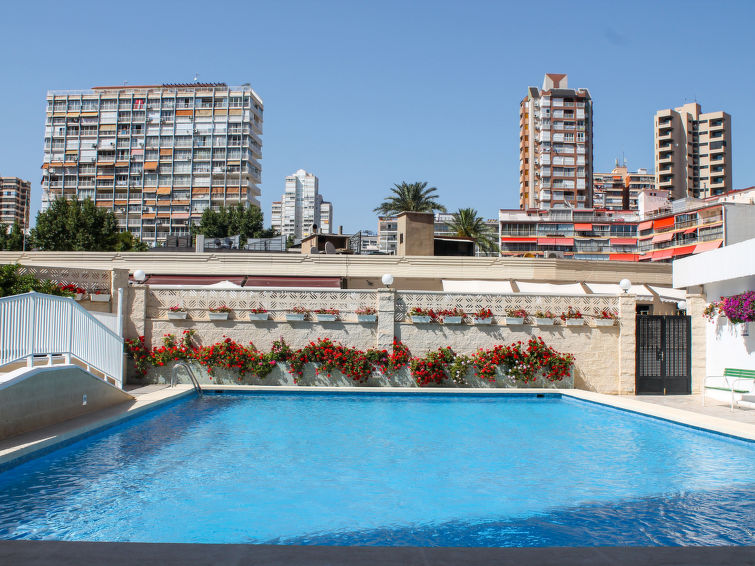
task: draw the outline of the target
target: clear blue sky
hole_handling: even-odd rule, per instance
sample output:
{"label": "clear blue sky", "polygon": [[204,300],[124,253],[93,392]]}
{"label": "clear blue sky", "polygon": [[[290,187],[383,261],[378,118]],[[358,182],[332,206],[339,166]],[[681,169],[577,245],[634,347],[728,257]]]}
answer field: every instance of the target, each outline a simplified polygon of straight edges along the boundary
{"label": "clear blue sky", "polygon": [[450,209],[473,206],[485,217],[497,217],[497,209],[518,207],[518,105],[528,85],[540,85],[545,72],[568,73],[570,87],[588,87],[595,103],[595,170],[608,170],[623,152],[630,168],[653,168],[653,112],[697,99],[704,111],[723,110],[732,114],[734,187],[755,185],[755,135],[754,95],[755,77],[753,70],[755,1],[562,2],[345,1],[164,2],[132,0],[128,2],[16,2],[2,5],[3,32],[0,36],[0,173],[32,180],[34,214],[39,206],[46,90],[80,89],[98,85],[189,82],[197,72],[203,82],[250,83],[264,101],[262,209],[269,224],[270,204],[282,194],[285,176],[303,168],[319,176],[321,193],[335,206],[335,223],[349,231],[377,227],[373,210],[395,182],[423,180],[438,188],[441,201]]}

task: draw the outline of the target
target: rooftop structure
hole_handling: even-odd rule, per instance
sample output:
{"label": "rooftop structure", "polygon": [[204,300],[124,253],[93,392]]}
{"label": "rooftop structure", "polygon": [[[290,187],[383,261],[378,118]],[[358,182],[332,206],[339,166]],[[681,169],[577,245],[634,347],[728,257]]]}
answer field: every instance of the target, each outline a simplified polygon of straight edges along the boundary
{"label": "rooftop structure", "polygon": [[638,198],[640,191],[655,188],[655,175],[644,169],[639,169],[635,172],[629,171],[626,165],[619,166],[618,161],[610,173],[593,173],[593,207],[599,209],[603,208],[613,210],[638,210]]}
{"label": "rooftop structure", "polygon": [[527,95],[520,104],[520,209],[546,209],[561,205],[583,208],[592,206],[593,192],[593,164],[592,101],[588,89],[568,89],[568,77],[564,74],[546,74],[541,89],[529,86]]}
{"label": "rooftop structure", "polygon": [[204,209],[238,204],[259,206],[261,165],[263,102],[249,85],[229,86],[223,83],[186,83],[182,84],[105,86],[79,91],[48,91],[42,186],[42,210],[57,198],[80,199],[91,198],[96,205],[114,211],[122,230],[128,230],[151,245],[164,242],[168,235],[189,235],[192,223],[198,223]]}

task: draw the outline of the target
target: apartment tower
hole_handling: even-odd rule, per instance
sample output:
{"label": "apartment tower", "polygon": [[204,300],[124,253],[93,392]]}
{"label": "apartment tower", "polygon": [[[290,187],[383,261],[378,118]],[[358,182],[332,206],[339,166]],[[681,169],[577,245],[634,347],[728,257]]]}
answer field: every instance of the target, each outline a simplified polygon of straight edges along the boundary
{"label": "apartment tower", "polygon": [[588,89],[569,89],[567,74],[546,74],[541,89],[529,86],[527,95],[520,103],[520,209],[543,209],[567,207],[584,208],[592,206],[593,157],[592,102]]}
{"label": "apartment tower", "polygon": [[620,210],[638,210],[638,197],[643,190],[655,190],[655,176],[646,169],[639,169],[635,172],[629,171],[626,165],[620,166],[617,159],[615,166],[610,173],[593,173],[593,207],[597,209]]}
{"label": "apartment tower", "polygon": [[285,179],[285,191],[280,201],[272,202],[271,226],[287,237],[292,235],[297,242],[317,232],[328,233],[332,230],[333,223],[332,204],[324,201],[319,192],[319,180],[315,175],[304,170],[300,169]]}
{"label": "apartment tower", "polygon": [[29,225],[30,203],[30,198],[31,186],[30,182],[16,177],[4,177],[0,176],[0,230],[4,231],[17,222],[22,230],[28,229]]}
{"label": "apartment tower", "polygon": [[249,85],[229,86],[224,83],[190,83],[141,86],[106,86],[84,91],[52,91],[48,93],[42,187],[42,210],[57,198],[80,199],[91,198],[97,206],[113,210],[122,230],[128,230],[152,246],[164,242],[167,235],[189,235],[191,223],[197,224],[204,209],[241,204],[259,206],[261,165],[263,102]]}
{"label": "apartment tower", "polygon": [[670,190],[673,200],[688,197],[705,198],[719,195],[732,190],[731,127],[731,115],[721,111],[701,114],[701,106],[696,103],[689,103],[677,108],[661,110],[655,113],[654,124],[655,166],[658,189]]}

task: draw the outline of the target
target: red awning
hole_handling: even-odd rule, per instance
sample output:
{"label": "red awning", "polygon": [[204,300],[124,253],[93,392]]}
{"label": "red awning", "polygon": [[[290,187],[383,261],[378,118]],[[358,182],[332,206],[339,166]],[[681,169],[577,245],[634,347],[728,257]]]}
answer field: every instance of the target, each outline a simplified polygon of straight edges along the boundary
{"label": "red awning", "polygon": [[639,254],[610,254],[609,258],[610,260],[625,261],[638,261],[639,257]]}
{"label": "red awning", "polygon": [[643,255],[641,255],[638,259],[638,261],[652,260],[652,253],[647,253]]}
{"label": "red awning", "polygon": [[679,247],[674,249],[674,256],[688,255],[694,253],[695,245],[687,245],[689,246],[685,246]]}
{"label": "red awning", "polygon": [[149,274],[145,280],[145,284],[154,285],[211,285],[223,281],[229,281],[242,287],[245,277],[243,276],[235,275],[173,275]]}
{"label": "red awning", "polygon": [[684,231],[684,234],[689,234],[694,233],[697,229],[697,227],[693,227],[695,228],[690,228]]}
{"label": "red awning", "polygon": [[342,288],[342,281],[340,277],[297,277],[293,276],[289,277],[283,276],[248,276],[244,287],[307,287],[330,288]]}
{"label": "red awning", "polygon": [[641,222],[638,226],[638,231],[641,231],[646,230],[652,227],[653,223],[652,221],[644,221],[646,222]]}
{"label": "red awning", "polygon": [[510,238],[502,237],[501,240],[502,243],[536,243],[538,239],[536,238]]}
{"label": "red awning", "polygon": [[658,229],[673,227],[675,222],[675,220],[673,216],[665,218],[653,221],[653,228],[656,230],[660,230]]}
{"label": "red awning", "polygon": [[537,242],[539,246],[540,245],[555,245],[556,243],[556,239],[554,238],[538,238]]}
{"label": "red awning", "polygon": [[674,254],[673,249],[664,249],[666,250],[655,251],[651,253],[652,256],[651,261],[657,261],[672,258]]}
{"label": "red awning", "polygon": [[665,232],[667,233],[658,234],[654,235],[652,239],[652,243],[664,242],[669,241],[673,238],[674,234],[673,232]]}
{"label": "red awning", "polygon": [[574,245],[574,239],[572,238],[557,238],[556,240],[556,244],[559,245]]}
{"label": "red awning", "polygon": [[588,223],[575,223],[574,225],[574,229],[577,230],[592,230],[592,224]]}
{"label": "red awning", "polygon": [[723,240],[717,240],[701,243],[696,245],[693,253],[697,254],[703,252],[715,249],[721,246]]}
{"label": "red awning", "polygon": [[612,245],[635,245],[637,244],[637,240],[633,238],[611,238],[610,243]]}

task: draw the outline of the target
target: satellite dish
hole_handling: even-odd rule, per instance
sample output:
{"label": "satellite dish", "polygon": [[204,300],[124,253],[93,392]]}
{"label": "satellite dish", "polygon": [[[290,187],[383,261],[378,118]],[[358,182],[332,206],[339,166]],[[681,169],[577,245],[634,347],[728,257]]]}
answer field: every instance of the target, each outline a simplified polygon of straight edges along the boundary
{"label": "satellite dish", "polygon": [[328,254],[334,254],[336,253],[336,249],[334,245],[330,242],[328,240],[325,245],[325,253]]}

